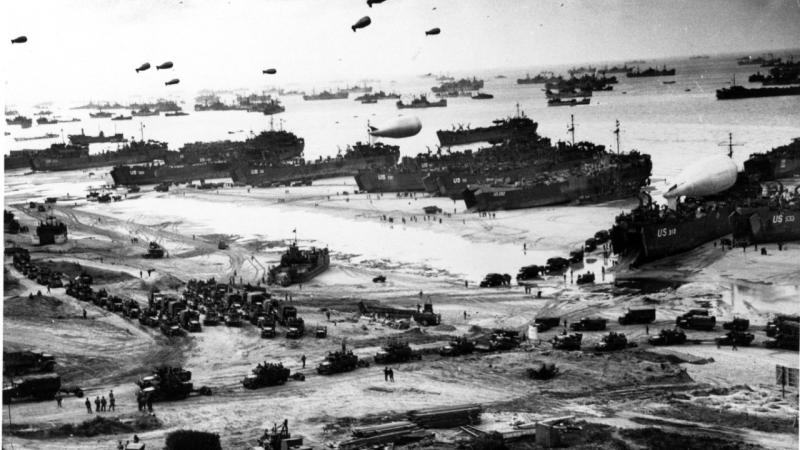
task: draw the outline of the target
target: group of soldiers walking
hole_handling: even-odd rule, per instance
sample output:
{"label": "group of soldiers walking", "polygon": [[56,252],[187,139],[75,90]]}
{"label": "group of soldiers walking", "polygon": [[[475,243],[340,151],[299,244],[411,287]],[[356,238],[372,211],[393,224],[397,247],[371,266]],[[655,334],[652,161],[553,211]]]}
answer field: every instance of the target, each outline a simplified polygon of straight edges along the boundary
{"label": "group of soldiers walking", "polygon": [[[108,401],[105,396],[100,396],[96,397],[94,401],[95,407],[94,412],[98,412],[115,411],[115,397],[112,389],[108,396]],[[92,402],[88,397],[85,401],[85,405],[87,410],[87,413],[91,414],[93,413],[92,406]],[[61,405],[60,397],[57,397],[58,406],[60,407]]]}

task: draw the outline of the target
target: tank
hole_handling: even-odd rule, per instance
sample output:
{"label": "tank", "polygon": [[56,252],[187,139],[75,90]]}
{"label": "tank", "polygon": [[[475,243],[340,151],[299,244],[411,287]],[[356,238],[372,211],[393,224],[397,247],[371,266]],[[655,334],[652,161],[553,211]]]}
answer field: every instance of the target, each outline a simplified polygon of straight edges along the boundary
{"label": "tank", "polygon": [[547,363],[539,361],[535,361],[533,367],[526,369],[526,373],[529,378],[541,380],[545,380],[550,379],[557,375],[559,371],[554,363]]}
{"label": "tank", "polygon": [[620,316],[618,320],[621,325],[636,324],[645,324],[654,322],[656,317],[656,312],[655,308],[629,308],[623,316]]}
{"label": "tank", "polygon": [[323,362],[318,365],[317,372],[322,375],[327,375],[352,371],[359,367],[364,367],[368,366],[368,363],[359,360],[358,356],[353,354],[352,350],[347,350],[343,342],[341,351],[329,352],[326,356]]}
{"label": "tank", "polygon": [[767,323],[765,331],[768,337],[775,337],[784,322],[796,322],[800,323],[800,316],[794,315],[777,315]]}
{"label": "tank", "polygon": [[376,364],[388,364],[408,362],[415,359],[417,360],[421,360],[422,356],[418,351],[414,351],[407,342],[402,342],[398,340],[392,340],[382,347],[382,349],[375,355],[374,360]]}
{"label": "tank", "polygon": [[156,242],[150,242],[148,246],[148,251],[144,258],[150,258],[154,259],[163,258],[165,254],[164,248]]}
{"label": "tank", "polygon": [[536,326],[538,332],[543,332],[560,325],[561,321],[560,317],[538,317],[534,319],[534,323]]}
{"label": "tank", "polygon": [[613,351],[625,349],[628,345],[627,337],[621,333],[611,332],[604,336],[601,341],[595,347],[595,351]]}
{"label": "tank", "polygon": [[61,389],[61,380],[60,376],[54,373],[28,375],[17,378],[12,378],[10,385],[4,385],[3,392],[3,403],[10,403],[12,399],[21,399],[32,398],[36,400],[49,400],[54,398],[56,393]]}
{"label": "tank", "polygon": [[676,345],[680,345],[686,342],[686,335],[684,331],[677,328],[673,329],[662,329],[658,336],[650,337],[648,341],[651,345],[657,346]]}
{"label": "tank", "polygon": [[465,337],[458,337],[439,349],[439,354],[442,356],[458,356],[472,353],[475,349],[475,343],[467,338]]}
{"label": "tank", "polygon": [[284,367],[281,363],[260,363],[252,370],[252,374],[246,376],[242,381],[244,388],[249,389],[255,389],[270,386],[281,385],[285,383],[289,377],[290,373],[289,369]]}
{"label": "tank", "polygon": [[692,310],[676,318],[676,325],[681,328],[690,329],[709,331],[714,329],[716,325],[716,317],[708,315],[708,310],[700,310]]}
{"label": "tank", "polygon": [[570,325],[571,330],[576,331],[601,331],[606,329],[607,319],[601,318],[581,318],[579,321],[571,324]]}
{"label": "tank", "polygon": [[582,335],[581,333],[571,333],[569,334],[563,334],[554,336],[552,340],[552,344],[554,349],[571,351],[580,350],[581,347]]}
{"label": "tank", "polygon": [[800,322],[786,320],[781,322],[777,325],[777,329],[773,335],[775,339],[767,342],[766,345],[770,348],[778,348],[797,351],[800,346]]}
{"label": "tank", "polygon": [[501,351],[514,349],[520,345],[519,332],[515,330],[511,330],[495,329],[490,337],[489,344],[489,349],[493,351]]}

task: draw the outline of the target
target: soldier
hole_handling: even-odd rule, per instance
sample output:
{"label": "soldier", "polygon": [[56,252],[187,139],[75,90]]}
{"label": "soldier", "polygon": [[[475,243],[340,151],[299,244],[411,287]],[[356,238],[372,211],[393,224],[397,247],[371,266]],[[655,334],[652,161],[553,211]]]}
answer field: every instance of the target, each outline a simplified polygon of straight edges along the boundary
{"label": "soldier", "polygon": [[330,311],[326,311],[326,316],[329,323],[330,321]]}
{"label": "soldier", "polygon": [[467,311],[463,311],[464,320],[466,321],[468,316]]}
{"label": "soldier", "polygon": [[105,397],[106,396],[102,396],[100,402],[101,407],[101,411],[105,412],[106,411],[107,401]]}
{"label": "soldier", "polygon": [[306,364],[306,356],[303,354],[301,357],[302,364],[302,368],[305,368]]}
{"label": "soldier", "polygon": [[389,368],[388,371],[389,378],[391,382],[394,382],[394,374],[393,369]]}
{"label": "soldier", "polygon": [[91,402],[88,397],[85,401],[85,405],[87,409],[87,413],[91,414],[92,413]]}
{"label": "soldier", "polygon": [[95,404],[95,411],[98,412],[100,411],[100,398],[98,397],[97,396],[94,402]]}
{"label": "soldier", "polygon": [[732,339],[732,351],[738,351],[738,349],[735,336],[733,336]]}
{"label": "soldier", "polygon": [[109,411],[115,411],[115,398],[113,392],[113,390],[111,390],[109,394]]}
{"label": "soldier", "polygon": [[388,381],[389,374],[389,370],[388,367],[384,367],[383,371],[384,371],[385,382],[386,381]]}
{"label": "soldier", "polygon": [[153,413],[153,410],[152,399],[150,395],[148,395],[146,399],[146,401],[147,409],[149,413]]}
{"label": "soldier", "polygon": [[646,335],[649,335],[649,325],[646,325]]}
{"label": "soldier", "polygon": [[55,398],[55,399],[57,403],[57,407],[60,408],[62,407],[62,397],[60,393],[56,393]]}

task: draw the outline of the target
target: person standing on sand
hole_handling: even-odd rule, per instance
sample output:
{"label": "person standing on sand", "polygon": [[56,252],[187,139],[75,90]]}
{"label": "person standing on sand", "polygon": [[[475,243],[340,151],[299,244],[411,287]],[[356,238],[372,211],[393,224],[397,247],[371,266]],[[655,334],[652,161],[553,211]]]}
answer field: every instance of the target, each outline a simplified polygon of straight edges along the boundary
{"label": "person standing on sand", "polygon": [[115,411],[115,398],[113,392],[113,390],[112,389],[109,393],[109,411]]}
{"label": "person standing on sand", "polygon": [[60,393],[56,393],[55,398],[57,405],[58,408],[62,408],[62,397]]}
{"label": "person standing on sand", "polygon": [[735,337],[733,337],[732,340],[732,351],[738,351],[738,349]]}
{"label": "person standing on sand", "polygon": [[306,356],[304,354],[301,356],[302,368],[304,369],[306,365]]}
{"label": "person standing on sand", "polygon": [[99,397],[100,396],[96,397],[95,402],[94,400],[95,406],[95,411],[98,412],[100,411],[100,401]]}
{"label": "person standing on sand", "polygon": [[85,405],[87,409],[87,413],[92,414],[92,411],[91,402],[88,397],[85,401]]}
{"label": "person standing on sand", "polygon": [[390,368],[388,369],[390,382],[394,382],[394,373],[393,369]]}
{"label": "person standing on sand", "polygon": [[106,412],[107,402],[105,396],[102,396],[100,402],[101,407],[101,411]]}

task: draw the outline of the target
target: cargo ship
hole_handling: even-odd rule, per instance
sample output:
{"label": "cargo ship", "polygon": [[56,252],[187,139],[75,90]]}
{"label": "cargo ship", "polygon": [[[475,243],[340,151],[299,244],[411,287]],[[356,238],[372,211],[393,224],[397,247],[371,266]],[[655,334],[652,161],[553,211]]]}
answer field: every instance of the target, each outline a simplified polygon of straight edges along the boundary
{"label": "cargo ship", "polygon": [[348,99],[349,92],[345,90],[340,90],[336,92],[330,92],[326,90],[321,92],[318,94],[303,95],[303,99],[306,101],[325,100],[329,100]]}
{"label": "cargo ship", "polygon": [[19,125],[23,128],[29,128],[32,126],[33,120],[22,115],[14,117],[13,119],[6,119],[7,125]]}
{"label": "cargo ship", "polygon": [[118,115],[111,118],[112,121],[119,121],[132,120],[133,117],[131,116]]}
{"label": "cargo ship", "polygon": [[486,127],[473,128],[460,126],[451,130],[437,130],[437,136],[441,145],[446,146],[461,145],[479,142],[485,142],[496,143],[512,137],[524,138],[525,136],[535,137],[537,133],[538,124],[523,114],[519,114],[519,108],[516,116],[503,119],[498,119],[493,121],[493,125]]}
{"label": "cargo ship", "polygon": [[560,77],[555,76],[554,72],[542,72],[534,77],[530,77],[529,73],[523,78],[517,79],[516,83],[521,85],[528,84],[542,84],[558,80]]}
{"label": "cargo ship", "polygon": [[473,77],[472,79],[466,78],[455,81],[446,81],[442,83],[437,87],[433,87],[431,91],[438,94],[441,93],[454,92],[476,91],[482,89],[484,86],[484,81]]}
{"label": "cargo ship", "polygon": [[301,156],[304,148],[304,140],[287,131],[269,130],[243,142],[221,141],[204,143],[198,142],[184,145],[179,152],[169,152],[165,159],[142,165],[122,165],[113,167],[111,174],[114,183],[119,186],[167,183],[183,183],[199,180],[226,178],[230,177],[232,163],[240,163],[250,161],[263,161],[276,163]]}
{"label": "cargo ship", "polygon": [[432,107],[447,107],[447,100],[443,99],[433,102],[429,101],[425,95],[421,95],[420,97],[415,98],[409,103],[403,103],[402,99],[396,102],[397,109],[401,109],[425,108]]}
{"label": "cargo ship", "polygon": [[40,117],[36,119],[37,126],[38,125],[47,125],[56,124],[59,122],[55,119],[50,119],[46,117]]}
{"label": "cargo ship", "polygon": [[281,261],[279,265],[274,267],[270,267],[268,271],[268,284],[277,284],[285,287],[294,284],[305,283],[329,268],[330,262],[330,257],[328,249],[318,249],[313,247],[309,250],[300,250],[294,241],[281,257]]}
{"label": "cargo ship", "polygon": [[98,136],[93,136],[85,135],[82,128],[80,135],[68,135],[68,139],[72,145],[87,146],[92,143],[115,143],[124,142],[125,140],[122,133],[116,133],[112,135],[106,136],[101,130]]}
{"label": "cargo ship", "polygon": [[136,117],[158,116],[160,115],[160,111],[156,110],[152,110],[146,107],[145,107],[138,110],[131,111],[131,116]]}
{"label": "cargo ship", "polygon": [[30,168],[30,157],[40,150],[11,150],[9,155],[4,155],[4,170],[12,170],[26,168]]}
{"label": "cargo ship", "polygon": [[150,141],[132,141],[118,150],[92,154],[91,155],[87,146],[56,144],[51,145],[49,149],[38,151],[30,155],[30,168],[35,171],[54,171],[77,170],[122,164],[136,164],[166,158],[169,153],[166,142]]}
{"label": "cargo ship", "polygon": [[575,98],[572,98],[568,100],[564,100],[560,98],[549,98],[547,101],[547,107],[560,106],[571,106],[586,105],[590,104],[591,98],[583,98],[579,100]]}
{"label": "cargo ship", "polygon": [[371,100],[375,100],[375,101],[379,100],[388,99],[400,99],[400,94],[394,93],[387,93],[383,91],[379,91],[374,93],[369,93],[356,97],[354,101],[359,101],[363,102],[366,100],[370,101]]}
{"label": "cargo ship", "polygon": [[[754,239],[771,239],[784,234],[785,228],[759,227],[764,221],[773,220],[774,215],[768,204],[763,204],[762,183],[776,180],[775,175],[787,176],[800,175],[800,142],[796,138],[791,144],[774,149],[766,154],[754,154],[745,162],[744,171],[737,173],[735,163],[722,161],[699,162],[695,164],[694,179],[685,185],[698,191],[675,197],[674,205],[656,205],[647,194],[641,194],[639,207],[616,218],[610,234],[614,253],[636,264],[682,253],[732,233],[734,229],[731,223],[737,223],[737,236],[742,241],[749,242]],[[671,189],[678,187],[680,180]],[[705,188],[712,185],[715,189]],[[687,168],[686,173],[693,172]]]}
{"label": "cargo ship", "polygon": [[250,161],[237,164],[231,171],[231,177],[234,182],[263,187],[300,182],[306,183],[316,179],[350,176],[356,176],[360,170],[374,169],[379,170],[397,165],[400,154],[399,147],[380,143],[357,143],[347,148],[343,154],[314,161],[305,161],[302,157],[276,164],[271,161]]}
{"label": "cargo ship", "polygon": [[664,65],[662,69],[653,68],[651,67],[641,72],[638,67],[630,71],[626,72],[626,77],[631,78],[646,77],[669,76],[674,76],[676,72],[675,68],[668,69]]}
{"label": "cargo ship", "polygon": [[39,240],[39,245],[62,244],[66,242],[68,233],[66,225],[52,216],[48,216],[43,222],[40,222],[36,229],[36,233]]}
{"label": "cargo ship", "polygon": [[47,134],[37,136],[25,137],[15,137],[14,140],[18,142],[21,141],[30,141],[35,140],[52,139],[57,138],[60,136],[56,133],[45,133]]}
{"label": "cargo ship", "polygon": [[112,113],[104,111],[97,111],[99,112],[89,114],[90,118],[108,118],[112,116]]}
{"label": "cargo ship", "polygon": [[165,117],[171,117],[186,116],[190,114],[180,110],[177,111],[173,111],[167,112],[165,113]]}
{"label": "cargo ship", "polygon": [[505,184],[469,186],[464,192],[464,200],[468,209],[476,211],[508,210],[562,204],[574,202],[581,204],[595,203],[620,199],[635,196],[647,182],[650,176],[652,167],[650,156],[633,151],[626,154],[613,154],[604,151],[566,169],[530,173],[509,186]]}
{"label": "cargo ship", "polygon": [[253,105],[248,111],[256,112],[260,112],[265,115],[272,115],[281,113],[285,112],[285,108],[278,99],[271,99],[266,102]]}

